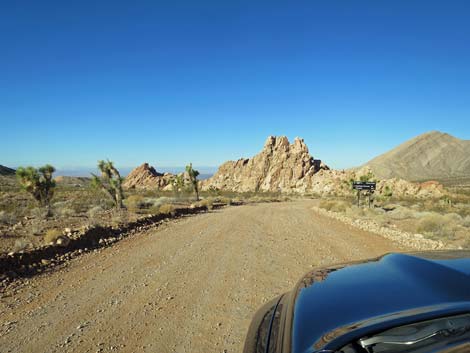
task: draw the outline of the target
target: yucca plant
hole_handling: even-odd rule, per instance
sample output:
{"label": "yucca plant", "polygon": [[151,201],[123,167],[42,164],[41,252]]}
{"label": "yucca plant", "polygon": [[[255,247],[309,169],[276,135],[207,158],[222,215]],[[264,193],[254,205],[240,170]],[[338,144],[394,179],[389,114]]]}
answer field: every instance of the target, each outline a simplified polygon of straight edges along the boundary
{"label": "yucca plant", "polygon": [[98,176],[92,173],[92,187],[103,190],[111,197],[116,208],[123,208],[123,201],[124,197],[122,188],[122,184],[123,178],[121,178],[119,171],[114,167],[113,162],[109,161],[100,160],[98,163],[98,168],[101,172],[101,176]]}
{"label": "yucca plant", "polygon": [[55,168],[48,164],[37,169],[33,167],[19,167],[16,172],[17,179],[24,190],[31,194],[41,207],[46,208],[46,217],[51,217],[51,209],[50,204],[54,193],[54,189],[56,185],[55,181],[52,178],[53,173],[55,172]]}
{"label": "yucca plant", "polygon": [[187,167],[186,165],[186,171],[189,177],[190,182],[196,195],[196,201],[199,201],[199,194],[198,181],[197,177],[199,176],[199,171],[193,169],[192,164],[191,162]]}

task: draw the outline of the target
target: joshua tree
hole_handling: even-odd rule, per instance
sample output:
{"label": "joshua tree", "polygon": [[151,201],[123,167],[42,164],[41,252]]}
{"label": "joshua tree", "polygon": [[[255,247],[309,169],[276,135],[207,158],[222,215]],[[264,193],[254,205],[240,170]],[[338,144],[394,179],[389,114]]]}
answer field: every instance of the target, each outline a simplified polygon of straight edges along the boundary
{"label": "joshua tree", "polygon": [[170,181],[172,187],[173,192],[174,190],[175,196],[180,194],[180,193],[184,188],[184,180],[183,175],[179,174],[181,175],[175,175]]}
{"label": "joshua tree", "polygon": [[121,186],[123,180],[120,175],[119,171],[114,167],[113,162],[100,160],[98,163],[98,167],[101,172],[101,178],[92,173],[92,186],[103,190],[110,196],[114,203],[116,208],[123,208],[123,195],[122,184]]}
{"label": "joshua tree", "polygon": [[55,172],[55,168],[48,164],[38,169],[31,167],[27,167],[25,168],[21,167],[17,169],[16,174],[20,184],[23,188],[33,196],[35,200],[37,200],[41,207],[45,207],[47,211],[46,213],[46,217],[51,216],[50,202],[53,196],[56,184],[51,175]]}
{"label": "joshua tree", "polygon": [[192,163],[191,163],[187,166],[186,167],[186,171],[189,177],[190,181],[191,184],[196,194],[196,201],[199,201],[199,195],[198,182],[197,177],[199,176],[199,172],[198,171],[193,169],[192,167]]}

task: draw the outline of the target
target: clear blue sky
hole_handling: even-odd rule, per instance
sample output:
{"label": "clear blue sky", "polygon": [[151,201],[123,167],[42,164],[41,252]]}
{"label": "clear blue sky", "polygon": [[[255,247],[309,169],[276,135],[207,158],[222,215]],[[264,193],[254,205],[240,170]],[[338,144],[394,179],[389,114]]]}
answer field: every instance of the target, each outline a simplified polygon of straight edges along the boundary
{"label": "clear blue sky", "polygon": [[253,1],[2,1],[0,5],[0,164],[11,166],[51,163],[59,167],[94,166],[97,159],[110,158],[119,166],[134,166],[146,161],[156,166],[181,166],[191,161],[198,166],[217,166],[225,160],[251,156],[259,151],[268,135],[300,136],[304,138],[312,155],[337,168],[358,165],[414,136],[430,130],[439,130],[470,140],[470,1],[415,1],[411,0],[367,1]]}

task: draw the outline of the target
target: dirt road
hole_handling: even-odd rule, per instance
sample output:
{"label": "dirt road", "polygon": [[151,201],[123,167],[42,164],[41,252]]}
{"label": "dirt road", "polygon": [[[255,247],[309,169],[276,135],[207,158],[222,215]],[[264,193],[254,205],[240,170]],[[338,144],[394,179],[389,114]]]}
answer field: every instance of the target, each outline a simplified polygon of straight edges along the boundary
{"label": "dirt road", "polygon": [[89,253],[73,260],[60,270],[30,279],[27,283],[2,293],[0,305],[0,351],[5,352],[240,352],[248,325],[255,310],[266,301],[290,288],[311,267],[375,256],[399,249],[389,241],[378,236],[352,228],[329,218],[317,214],[311,209],[312,201],[263,204],[232,207],[169,223],[154,230],[131,237],[97,253]]}

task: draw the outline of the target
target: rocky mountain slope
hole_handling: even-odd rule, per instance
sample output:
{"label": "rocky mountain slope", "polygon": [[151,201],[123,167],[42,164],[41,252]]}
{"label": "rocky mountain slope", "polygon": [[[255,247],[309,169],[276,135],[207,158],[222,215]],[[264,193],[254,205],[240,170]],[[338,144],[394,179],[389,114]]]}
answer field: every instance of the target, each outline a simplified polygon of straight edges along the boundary
{"label": "rocky mountain slope", "polygon": [[0,165],[0,175],[5,176],[11,175],[15,175],[15,170],[2,165]]}
{"label": "rocky mountain slope", "polygon": [[380,178],[390,178],[394,177],[409,180],[425,180],[449,178],[455,177],[470,176],[470,140],[462,140],[448,134],[436,131],[432,131],[418,136],[375,158],[364,165],[368,167]]}
{"label": "rocky mountain slope", "polygon": [[164,189],[170,186],[170,182],[174,175],[169,173],[165,173],[165,174],[157,172],[154,167],[151,166],[147,163],[145,163],[131,171],[129,175],[125,179],[123,186],[125,188],[149,188]]}

